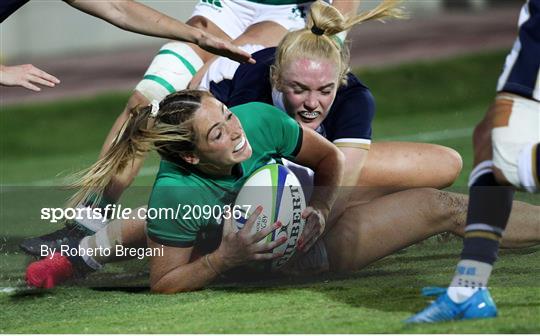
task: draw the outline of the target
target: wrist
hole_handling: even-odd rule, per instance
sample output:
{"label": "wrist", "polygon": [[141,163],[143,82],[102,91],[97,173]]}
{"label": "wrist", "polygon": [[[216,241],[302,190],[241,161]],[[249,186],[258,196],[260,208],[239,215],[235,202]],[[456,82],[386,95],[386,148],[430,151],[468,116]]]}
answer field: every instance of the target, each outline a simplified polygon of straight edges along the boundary
{"label": "wrist", "polygon": [[208,259],[207,259],[210,263],[215,272],[219,274],[220,275],[225,272],[232,268],[234,266],[229,263],[228,263],[226,258],[222,255],[222,251],[219,249],[209,254],[208,255]]}

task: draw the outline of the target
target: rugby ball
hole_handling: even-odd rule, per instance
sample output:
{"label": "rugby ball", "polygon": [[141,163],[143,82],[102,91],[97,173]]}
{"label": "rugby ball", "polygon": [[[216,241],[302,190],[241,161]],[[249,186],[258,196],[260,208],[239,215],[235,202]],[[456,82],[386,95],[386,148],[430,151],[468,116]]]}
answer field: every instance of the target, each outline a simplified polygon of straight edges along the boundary
{"label": "rugby ball", "polygon": [[233,221],[237,230],[242,229],[246,221],[259,205],[263,207],[262,211],[253,227],[252,232],[257,232],[278,221],[282,222],[282,227],[275,230],[259,243],[261,244],[277,240],[284,236],[287,237],[287,241],[274,249],[272,253],[283,253],[283,256],[264,263],[257,263],[262,270],[273,272],[279,270],[289,261],[296,251],[296,244],[304,228],[305,220],[300,217],[306,206],[306,200],[300,183],[296,176],[285,166],[278,164],[269,164],[258,169],[248,178],[236,198],[235,207],[239,209],[246,209]]}

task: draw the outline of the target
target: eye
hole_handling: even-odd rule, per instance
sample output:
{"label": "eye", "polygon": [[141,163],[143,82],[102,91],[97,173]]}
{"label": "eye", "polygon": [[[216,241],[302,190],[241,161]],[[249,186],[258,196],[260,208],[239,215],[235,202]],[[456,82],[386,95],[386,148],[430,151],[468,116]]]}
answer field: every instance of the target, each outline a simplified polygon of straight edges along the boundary
{"label": "eye", "polygon": [[222,132],[223,133],[220,129],[220,131],[215,132],[215,135],[213,139],[215,140],[219,140],[222,136]]}
{"label": "eye", "polygon": [[324,95],[329,95],[333,92],[331,91],[321,91],[321,94]]}
{"label": "eye", "polygon": [[231,120],[233,115],[231,112],[227,117],[227,119],[226,117],[227,121]]}

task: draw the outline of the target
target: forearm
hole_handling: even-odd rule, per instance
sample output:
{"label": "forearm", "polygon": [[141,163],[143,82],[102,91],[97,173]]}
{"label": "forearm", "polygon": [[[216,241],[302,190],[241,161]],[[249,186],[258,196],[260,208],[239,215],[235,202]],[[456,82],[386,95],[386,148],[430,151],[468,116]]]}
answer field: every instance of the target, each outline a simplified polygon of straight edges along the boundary
{"label": "forearm", "polygon": [[86,1],[76,0],[65,0],[72,6],[87,13],[100,18],[122,29],[146,35],[189,42],[196,43],[200,40],[203,35],[202,31],[172,18],[138,2],[129,0],[105,2]]}
{"label": "forearm", "polygon": [[339,193],[339,189],[343,182],[344,156],[340,151],[336,150],[330,152],[320,161],[315,169],[314,190],[309,205],[322,211],[326,217],[334,205]]}
{"label": "forearm", "polygon": [[195,261],[182,265],[171,270],[152,285],[151,288],[153,292],[162,293],[172,293],[193,291],[203,288],[217,278],[222,273],[228,270],[228,268],[222,261],[222,259],[213,252],[207,256],[203,256]]}
{"label": "forearm", "polygon": [[[342,186],[339,188],[339,192],[333,207],[328,218],[328,222],[330,226],[339,218],[348,205],[352,193],[363,192],[358,185],[359,176],[367,158],[368,152],[367,150],[345,147],[339,147],[345,156],[344,171]],[[326,229],[328,229],[327,225]]]}

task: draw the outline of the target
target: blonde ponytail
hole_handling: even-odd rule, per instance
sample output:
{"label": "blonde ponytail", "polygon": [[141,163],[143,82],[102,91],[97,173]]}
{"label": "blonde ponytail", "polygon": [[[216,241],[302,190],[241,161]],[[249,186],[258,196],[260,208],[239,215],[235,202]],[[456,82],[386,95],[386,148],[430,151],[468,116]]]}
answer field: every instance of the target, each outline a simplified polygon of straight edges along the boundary
{"label": "blonde ponytail", "polygon": [[70,188],[77,189],[77,192],[73,195],[69,201],[69,206],[75,206],[82,203],[88,202],[92,202],[92,205],[99,203],[102,194],[107,185],[111,180],[113,176],[124,170],[129,163],[150,150],[152,140],[143,136],[143,128],[147,124],[150,107],[143,107],[132,110],[110,148],[100,159],[87,169],[73,175],[72,177],[75,181],[70,184]]}

